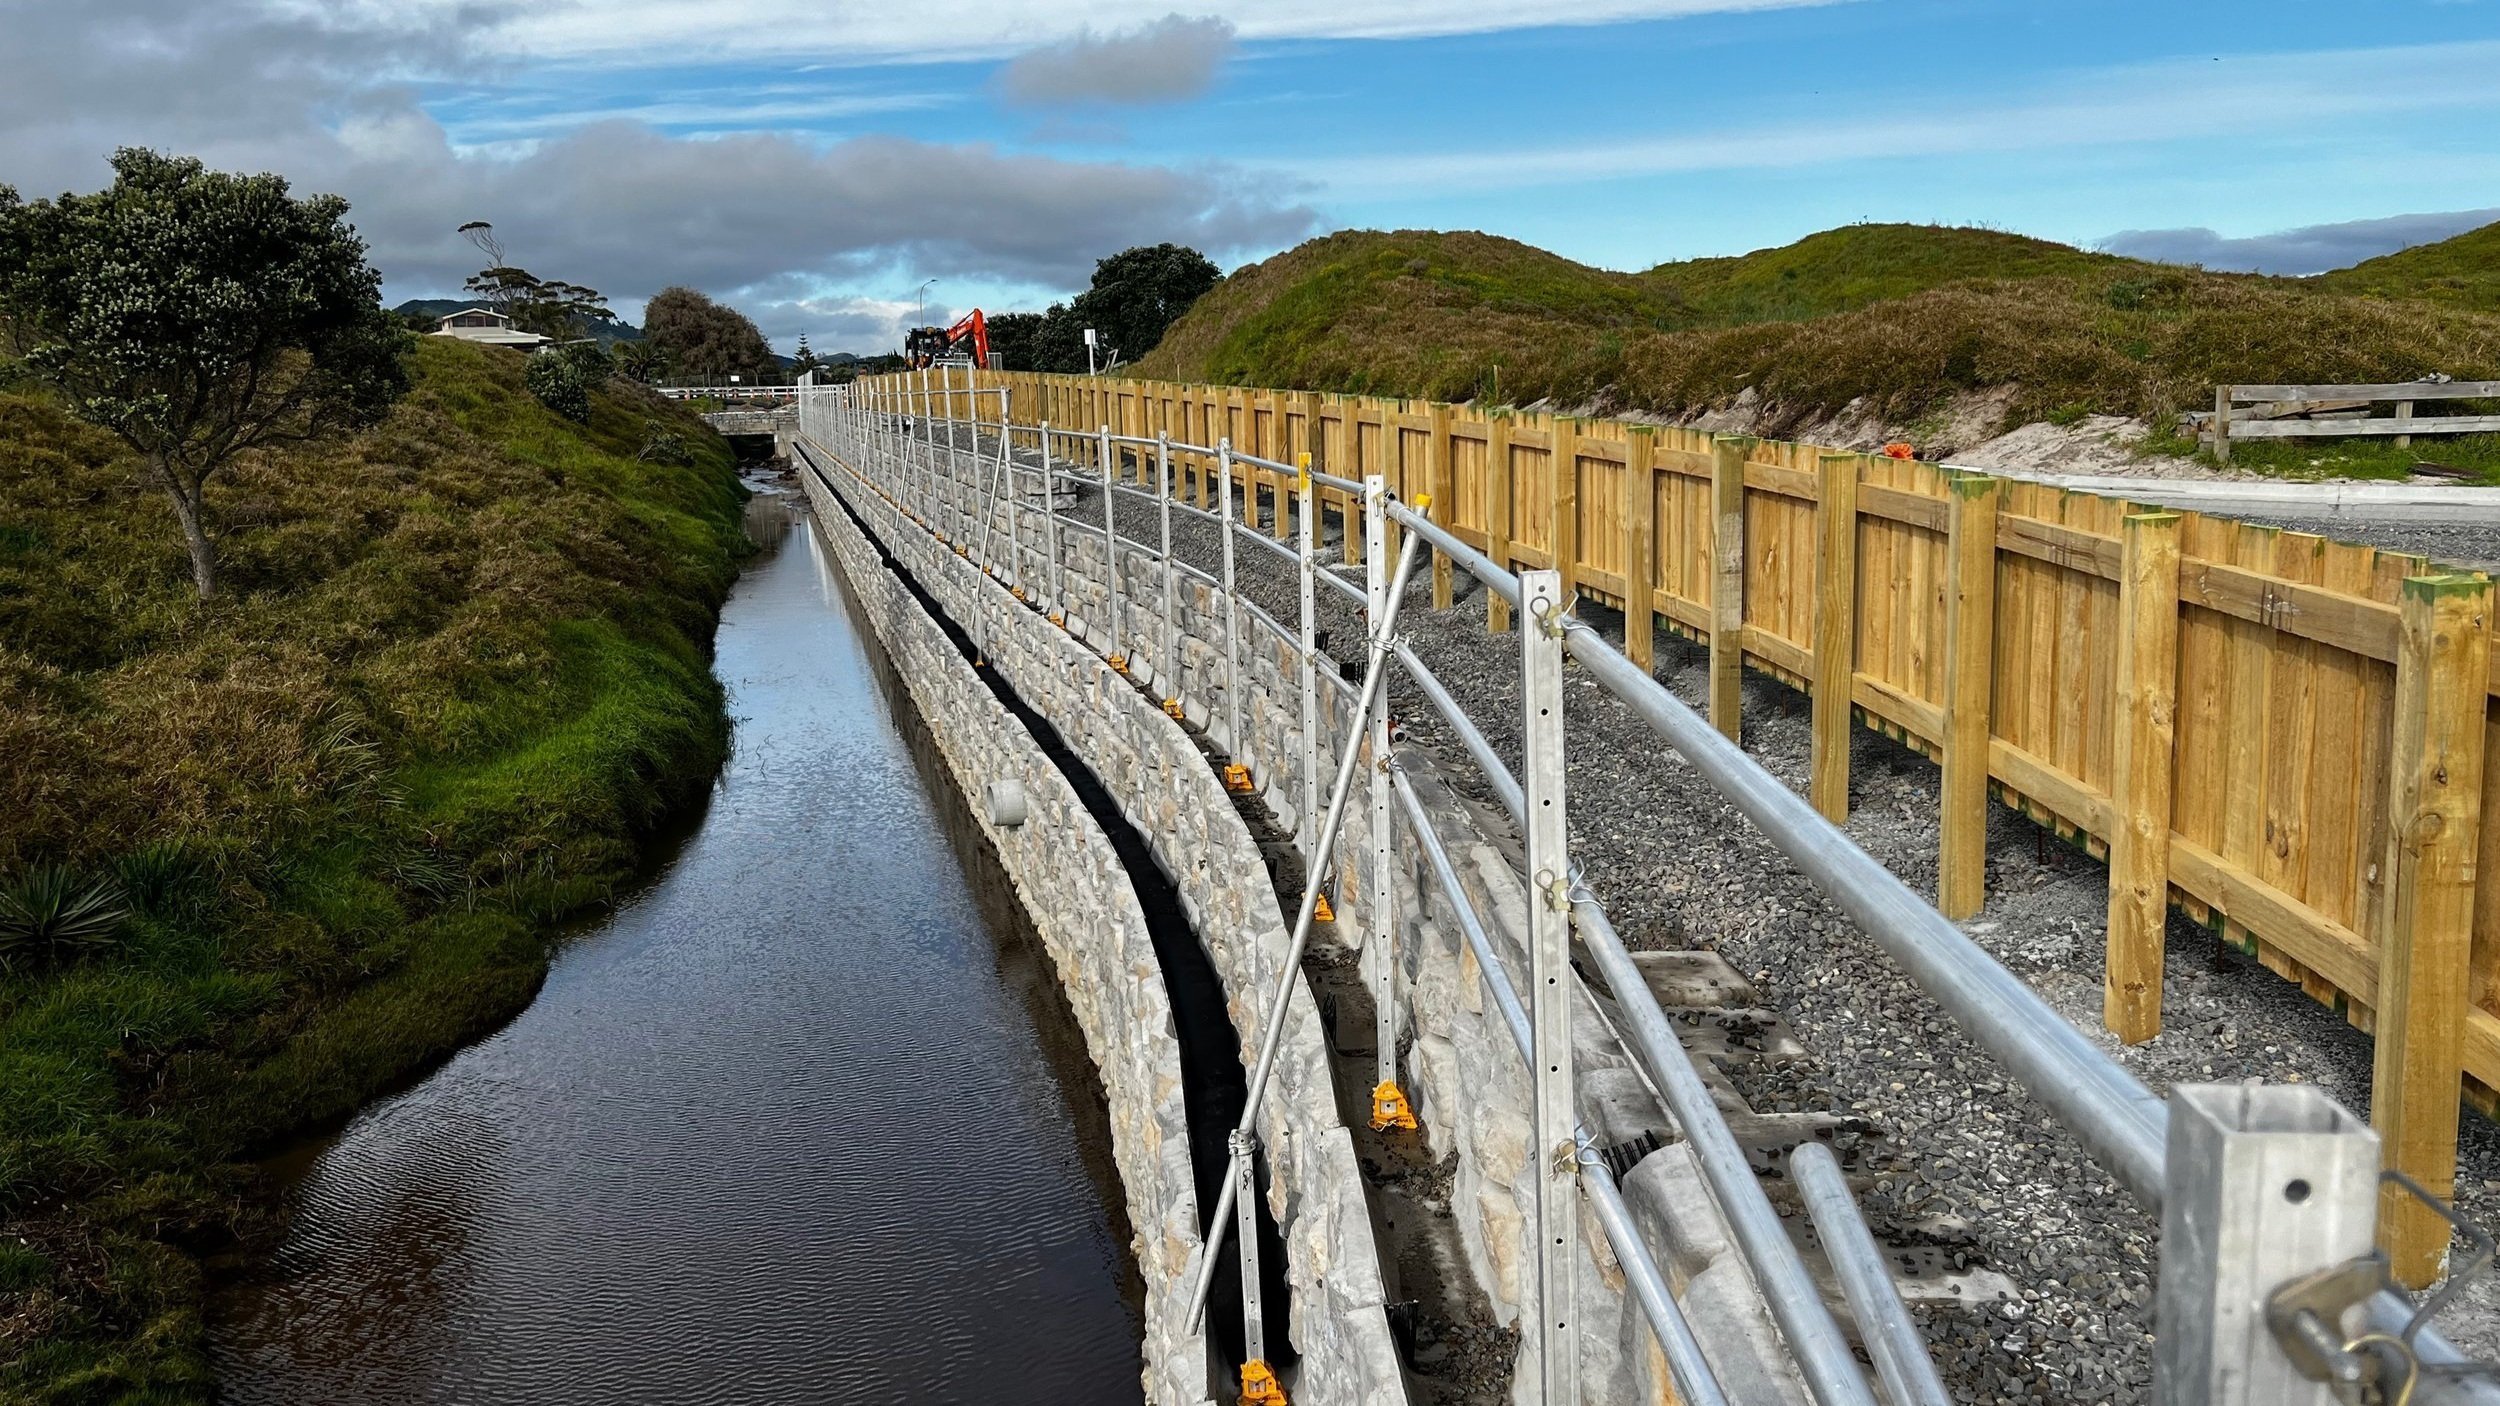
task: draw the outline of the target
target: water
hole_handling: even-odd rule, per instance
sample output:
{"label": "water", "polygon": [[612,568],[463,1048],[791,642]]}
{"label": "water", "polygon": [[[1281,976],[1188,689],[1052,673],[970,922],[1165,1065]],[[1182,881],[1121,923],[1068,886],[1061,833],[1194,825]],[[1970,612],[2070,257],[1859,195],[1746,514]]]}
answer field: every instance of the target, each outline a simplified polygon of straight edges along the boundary
{"label": "water", "polygon": [[1099,1094],[1047,964],[967,840],[969,826],[908,739],[916,735],[812,530],[762,501],[749,526],[769,548],[740,582],[720,626],[716,668],[730,691],[738,744],[699,827],[659,879],[595,932],[567,946],[530,1009],[411,1090],[368,1109],[328,1145],[305,1152],[290,1235],[268,1266],[219,1294],[211,1334],[231,1402],[1137,1402],[1139,1321]]}

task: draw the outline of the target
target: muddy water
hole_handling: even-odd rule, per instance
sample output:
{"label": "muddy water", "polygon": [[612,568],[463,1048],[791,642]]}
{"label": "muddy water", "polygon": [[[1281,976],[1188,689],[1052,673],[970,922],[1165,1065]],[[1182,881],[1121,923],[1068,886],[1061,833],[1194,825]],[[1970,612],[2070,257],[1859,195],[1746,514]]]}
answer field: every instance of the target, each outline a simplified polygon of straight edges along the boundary
{"label": "muddy water", "polygon": [[534,1004],[507,1027],[301,1156],[291,1235],[267,1267],[220,1294],[211,1333],[231,1402],[685,1403],[1138,1401],[1139,1326],[1099,1095],[1049,970],[912,739],[917,736],[813,531],[774,501],[749,517],[766,550],[741,581],[719,629],[717,666],[737,722],[736,751],[698,828],[656,881],[601,928],[567,945]]}

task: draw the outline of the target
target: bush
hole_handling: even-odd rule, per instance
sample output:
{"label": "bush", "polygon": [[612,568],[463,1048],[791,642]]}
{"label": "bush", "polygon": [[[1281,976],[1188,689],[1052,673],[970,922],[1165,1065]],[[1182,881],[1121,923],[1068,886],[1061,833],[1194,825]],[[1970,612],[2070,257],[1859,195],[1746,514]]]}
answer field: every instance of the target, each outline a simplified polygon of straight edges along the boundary
{"label": "bush", "polygon": [[11,969],[30,957],[65,961],[84,951],[99,949],[112,943],[130,912],[119,886],[110,880],[85,880],[62,865],[36,864],[0,889],[0,970]]}
{"label": "bush", "polygon": [[525,374],[525,383],[530,394],[549,410],[577,423],[587,423],[590,413],[589,392],[590,384],[583,376],[575,360],[562,352],[549,352],[532,356]]}

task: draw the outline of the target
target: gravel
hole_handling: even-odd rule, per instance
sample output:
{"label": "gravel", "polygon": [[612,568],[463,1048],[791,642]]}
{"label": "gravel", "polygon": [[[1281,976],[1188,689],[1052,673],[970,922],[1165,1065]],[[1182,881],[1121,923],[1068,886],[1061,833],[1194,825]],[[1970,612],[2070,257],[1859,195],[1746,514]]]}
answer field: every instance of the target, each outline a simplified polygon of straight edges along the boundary
{"label": "gravel", "polygon": [[[1871,1228],[1894,1245],[1938,1244],[2023,1286],[2014,1302],[1914,1307],[1957,1401],[2147,1401],[2158,1225],[1995,1062],[1646,726],[1575,668],[1567,692],[1571,841],[1626,941],[1636,949],[1713,948],[1752,979],[1809,1052],[1805,1060],[1746,1071],[1765,1086],[1763,1106],[1826,1108],[1864,1116],[1883,1136],[1862,1141],[1853,1170]],[[2101,1031],[2101,944],[2106,908],[2106,869],[2000,806],[1990,818],[1989,902],[1967,932],[2158,1092],[2174,1082],[2314,1082],[2365,1116],[2371,1091],[2371,1041],[2338,1016],[2183,918],[2171,923],[2161,1037],[2127,1049]],[[1461,572],[1456,607],[1432,611],[1426,572],[1401,618],[1413,646],[1508,761],[1517,762],[1517,636],[1485,633],[1483,593]],[[1922,757],[1864,730],[1853,743],[1851,838],[1917,890],[1932,891],[1936,873],[1938,771]],[[1793,790],[1806,786],[1811,714],[1803,696],[1761,676],[1746,677],[1745,750]],[[2460,1146],[2459,1207],[2485,1225],[2500,1217],[2500,1130],[2469,1113]],[[2366,532],[2339,521],[2328,534],[2459,560],[2500,560],[2500,530],[2413,526]],[[2442,1329],[2475,1356],[2500,1354],[2500,1287],[2483,1280],[2442,1316]],[[1395,686],[1391,706],[1414,740],[1435,745],[1463,790],[1474,782],[1465,754],[1410,686]],[[1297,597],[1289,564],[1257,547],[1236,552],[1245,592],[1285,620]],[[1688,704],[1702,704],[1707,651],[1660,631],[1657,676]],[[1184,559],[1212,571],[1219,551],[1213,525],[1176,513],[1174,544]],[[1322,624],[1342,640],[1360,633],[1350,606],[1323,589]],[[1123,498],[1122,535],[1154,541],[1152,509]],[[1620,642],[1619,615],[1585,603],[1580,614]],[[1073,515],[1098,523],[1100,500],[1089,491]]]}

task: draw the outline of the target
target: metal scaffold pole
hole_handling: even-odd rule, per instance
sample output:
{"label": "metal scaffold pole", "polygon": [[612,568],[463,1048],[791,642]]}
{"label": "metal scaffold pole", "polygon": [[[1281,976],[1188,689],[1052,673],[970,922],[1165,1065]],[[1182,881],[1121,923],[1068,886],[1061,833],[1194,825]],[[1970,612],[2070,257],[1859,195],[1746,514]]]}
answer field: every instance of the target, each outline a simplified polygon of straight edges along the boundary
{"label": "metal scaffold pole", "polygon": [[1171,549],[1172,493],[1170,444],[1168,435],[1157,436],[1157,501],[1161,571],[1161,627],[1156,666],[1163,683],[1165,709],[1177,718],[1180,713],[1181,667],[1177,654],[1176,593],[1176,571]]}
{"label": "metal scaffold pole", "polygon": [[1115,462],[1110,427],[1105,423],[1098,430],[1102,498],[1103,502],[1106,634],[1102,647],[1114,669],[1125,671],[1128,663],[1126,647],[1122,639],[1119,574],[1119,556],[1115,509]]}
{"label": "metal scaffold pole", "polygon": [[[1319,890],[1315,867],[1306,878],[1290,941],[1262,1012],[1266,1020],[1257,1062],[1248,1083],[1244,1110],[1237,1131],[1252,1136],[1262,1099],[1280,1050],[1290,992],[1302,978],[1301,965],[1312,927]],[[1423,539],[1410,534],[1399,561],[1386,614],[1372,621],[1366,674],[1351,723],[1352,733],[1359,735],[1384,694],[1398,599],[1402,597]],[[1319,831],[1317,850],[1332,850],[1341,831],[1361,754],[1356,735],[1347,736],[1324,822]],[[1193,1331],[1202,1318],[1213,1279],[1215,1260],[1212,1245],[1202,1264],[1186,1321]],[[1210,1224],[1220,1228],[1235,1205],[1236,1177],[1227,1176]]]}
{"label": "metal scaffold pole", "polygon": [[1243,750],[1239,640],[1240,630],[1231,496],[1232,474],[1232,447],[1229,437],[1219,440],[1218,455],[1224,501],[1218,519],[1225,626],[1225,664],[1224,695],[1226,714],[1226,749],[1237,757]]}
{"label": "metal scaffold pole", "polygon": [[1571,1033],[1572,974],[1570,964],[1571,888],[1565,819],[1563,679],[1564,602],[1559,572],[1539,570],[1520,573],[1523,702],[1522,749],[1529,912],[1529,966],[1534,1142],[1531,1154],[1535,1189],[1532,1231],[1537,1240],[1535,1322],[1526,1339],[1532,1346],[1543,1400],[1553,1404],[1579,1401],[1576,1341],[1577,1120]]}
{"label": "metal scaffold pole", "polygon": [[1045,565],[1048,595],[1046,606],[1049,618],[1064,625],[1066,609],[1056,507],[1055,483],[1051,465],[1050,426],[1048,420],[1040,423],[1040,469],[1045,518]]}
{"label": "metal scaffold pole", "polygon": [[[1371,715],[1361,747],[1367,753],[1369,822],[1369,921],[1363,953],[1373,998],[1376,1072],[1371,1123],[1376,1130],[1414,1130],[1417,1125],[1412,1107],[1399,1082],[1397,999],[1397,925],[1391,804],[1391,722],[1385,700]],[[1385,478],[1375,475],[1364,478],[1367,619],[1378,622],[1391,616]]]}
{"label": "metal scaffold pole", "polygon": [[1318,818],[1316,809],[1319,787],[1318,759],[1320,727],[1317,696],[1316,573],[1314,514],[1310,454],[1301,454],[1296,486],[1299,508],[1297,523],[1297,563],[1299,624],[1297,674],[1300,726],[1299,753],[1301,784],[1295,839],[1314,875],[1324,875],[1331,858],[1313,849]]}

